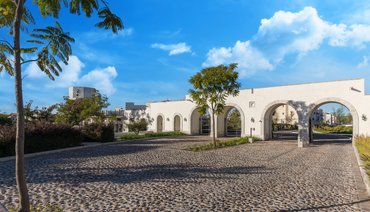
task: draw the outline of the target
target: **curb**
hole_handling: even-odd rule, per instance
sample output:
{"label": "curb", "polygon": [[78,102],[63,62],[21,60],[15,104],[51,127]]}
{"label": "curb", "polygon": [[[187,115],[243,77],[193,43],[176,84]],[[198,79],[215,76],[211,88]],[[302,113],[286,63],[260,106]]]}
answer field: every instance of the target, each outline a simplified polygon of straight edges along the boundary
{"label": "curb", "polygon": [[[47,151],[32,153],[26,154],[25,153],[24,158],[30,158],[38,156],[50,154],[54,153],[58,153],[66,151],[76,150],[89,148],[92,147],[103,146],[126,143],[127,142],[141,140],[149,140],[154,139],[156,138],[152,138],[148,137],[149,138],[135,139],[129,140],[117,141],[105,143],[92,144],[90,145],[80,146],[65,148]],[[9,157],[4,157],[0,158],[0,162],[5,162],[13,160],[15,160],[15,156],[7,156]]]}
{"label": "curb", "polygon": [[354,149],[355,154],[357,161],[359,169],[360,172],[362,177],[363,183],[364,183],[366,188],[367,194],[368,195],[370,196],[370,181],[369,176],[368,176],[364,167],[363,161],[361,159],[357,149],[355,145],[355,140],[353,145],[352,145]]}

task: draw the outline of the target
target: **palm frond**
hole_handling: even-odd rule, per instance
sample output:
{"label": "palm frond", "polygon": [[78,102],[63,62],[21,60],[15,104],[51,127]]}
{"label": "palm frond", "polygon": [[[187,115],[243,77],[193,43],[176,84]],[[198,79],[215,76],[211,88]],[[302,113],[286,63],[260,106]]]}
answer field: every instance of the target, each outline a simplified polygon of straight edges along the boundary
{"label": "palm frond", "polygon": [[37,5],[39,7],[41,14],[43,17],[48,16],[52,16],[56,18],[58,18],[60,10],[61,10],[61,4],[65,4],[64,5],[66,8],[68,5],[68,1],[66,0],[34,0],[33,3]]}
{"label": "palm frond", "polygon": [[0,71],[1,73],[4,68],[5,70],[9,75],[13,76],[14,72],[13,71],[13,67],[11,62],[7,56],[4,54],[6,53],[0,52],[0,67],[1,67]]}
{"label": "palm frond", "polygon": [[13,54],[13,49],[11,45],[7,42],[2,40],[0,40],[0,52],[1,52],[9,54]]}
{"label": "palm frond", "polygon": [[87,17],[90,17],[94,10],[98,10],[99,8],[99,4],[97,0],[71,0],[69,5],[71,14],[75,14],[79,15],[81,14],[81,10],[85,13]]}
{"label": "palm frond", "polygon": [[124,26],[121,19],[118,16],[111,12],[111,10],[106,6],[99,10],[98,14],[99,18],[103,19],[103,20],[95,25],[96,26],[100,28],[109,29],[111,29],[113,33],[117,33],[121,30],[124,29]]}
{"label": "palm frond", "polygon": [[34,38],[31,42],[36,43],[42,43],[46,45],[40,50],[38,57],[37,64],[42,71],[47,74],[50,79],[55,80],[54,76],[58,76],[62,69],[58,62],[58,59],[65,64],[68,64],[69,56],[72,55],[72,49],[71,44],[74,40],[69,34],[68,32],[64,32],[62,28],[57,21],[54,26],[49,26],[43,29],[35,29],[30,36]]}
{"label": "palm frond", "polygon": [[34,53],[39,49],[36,47],[33,47],[29,48],[21,48],[21,53]]}

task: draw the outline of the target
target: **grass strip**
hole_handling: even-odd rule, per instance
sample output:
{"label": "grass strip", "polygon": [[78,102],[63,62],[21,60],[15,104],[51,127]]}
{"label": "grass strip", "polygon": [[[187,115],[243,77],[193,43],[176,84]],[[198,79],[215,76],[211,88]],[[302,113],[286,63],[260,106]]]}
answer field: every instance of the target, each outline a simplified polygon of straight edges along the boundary
{"label": "grass strip", "polygon": [[[249,143],[249,139],[250,137],[240,137],[242,138],[237,138],[225,141],[217,141],[216,145],[215,147],[213,143],[201,144],[195,144],[190,146],[185,149],[187,150],[196,152],[203,151],[211,150],[215,149],[222,148],[226,147],[239,145]],[[261,139],[257,137],[252,137],[253,138],[253,142],[261,141]]]}
{"label": "grass strip", "polygon": [[137,134],[128,134],[122,135],[119,139],[122,141],[132,140],[146,138],[164,137],[169,137],[182,136],[187,134],[180,132],[162,132],[160,133],[155,133]]}
{"label": "grass strip", "polygon": [[360,157],[364,164],[366,172],[370,178],[370,137],[362,136],[360,136],[355,139],[355,145],[360,155]]}

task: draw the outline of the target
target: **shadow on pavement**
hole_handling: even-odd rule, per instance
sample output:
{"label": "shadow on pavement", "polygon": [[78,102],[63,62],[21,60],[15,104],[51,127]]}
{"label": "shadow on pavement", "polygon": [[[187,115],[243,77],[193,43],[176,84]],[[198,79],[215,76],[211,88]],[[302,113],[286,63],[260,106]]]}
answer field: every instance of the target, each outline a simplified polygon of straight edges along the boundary
{"label": "shadow on pavement", "polygon": [[[38,184],[45,183],[66,183],[74,185],[79,185],[83,183],[102,182],[106,181],[108,182],[124,184],[136,182],[158,182],[171,180],[185,182],[199,182],[199,179],[233,179],[233,175],[258,174],[267,174],[271,172],[271,169],[268,169],[263,166],[239,167],[212,168],[210,167],[197,167],[184,164],[177,164],[175,165],[153,165],[133,167],[106,168],[100,167],[93,168],[89,167],[64,168],[50,167],[47,172],[38,173],[38,177],[32,177],[29,183],[34,183]],[[6,186],[14,186],[16,182],[12,180],[12,182],[4,183],[0,183]]]}

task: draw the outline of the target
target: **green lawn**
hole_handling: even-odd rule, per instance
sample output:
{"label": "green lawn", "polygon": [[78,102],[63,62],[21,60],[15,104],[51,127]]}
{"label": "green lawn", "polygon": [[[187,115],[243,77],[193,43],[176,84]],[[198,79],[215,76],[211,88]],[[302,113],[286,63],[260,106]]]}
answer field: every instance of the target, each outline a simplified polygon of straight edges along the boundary
{"label": "green lawn", "polygon": [[314,132],[315,131],[323,133],[331,133],[348,134],[352,134],[352,126],[333,126],[335,127],[329,126],[320,126],[322,127],[314,128]]}
{"label": "green lawn", "polygon": [[[198,152],[199,151],[203,151],[221,148],[238,145],[245,144],[249,142],[249,138],[251,137],[243,137],[239,138],[235,138],[230,140],[222,141],[217,141],[217,145],[215,146],[214,147],[213,143],[202,144],[198,144],[192,145],[186,148],[187,150],[192,151]],[[253,137],[253,142],[261,141],[261,139],[257,137]]]}

